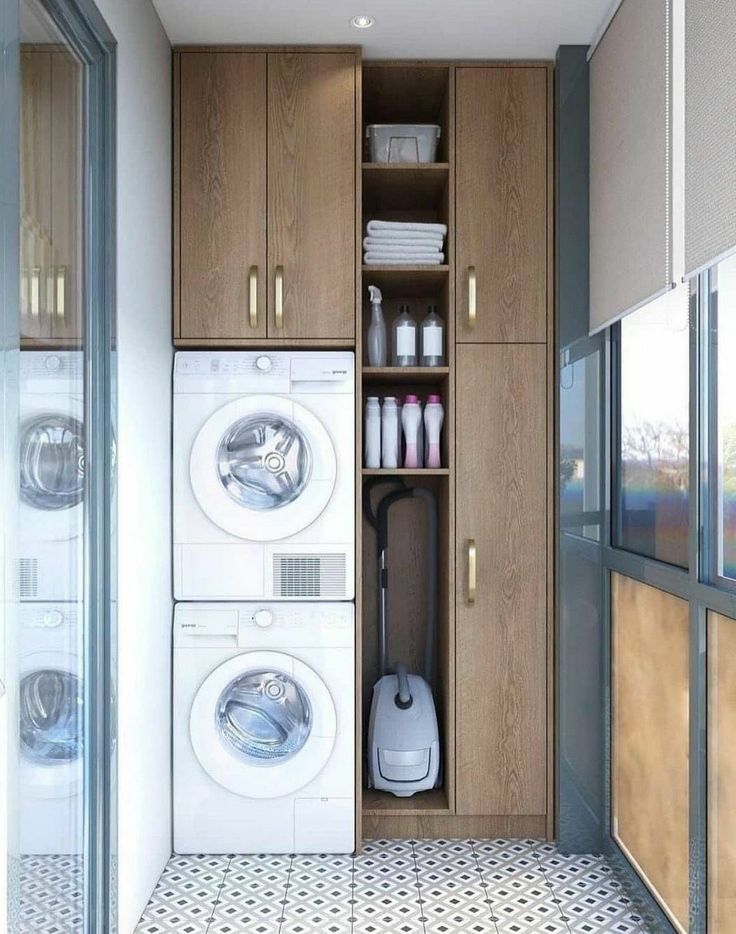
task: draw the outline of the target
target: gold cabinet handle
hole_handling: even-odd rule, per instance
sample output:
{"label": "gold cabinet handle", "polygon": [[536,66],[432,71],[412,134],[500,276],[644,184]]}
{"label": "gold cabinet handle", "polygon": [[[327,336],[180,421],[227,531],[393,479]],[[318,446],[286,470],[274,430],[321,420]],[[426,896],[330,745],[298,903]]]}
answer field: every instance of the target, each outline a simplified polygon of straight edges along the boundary
{"label": "gold cabinet handle", "polygon": [[468,266],[468,327],[473,330],[476,325],[476,272],[474,266]]}
{"label": "gold cabinet handle", "polygon": [[30,304],[31,316],[38,317],[40,313],[40,288],[41,266],[33,266],[31,274],[31,287]]}
{"label": "gold cabinet handle", "polygon": [[276,266],[275,273],[275,327],[280,330],[283,329],[283,266]]}
{"label": "gold cabinet handle", "polygon": [[257,328],[258,324],[257,298],[258,296],[258,266],[252,265],[249,271],[249,322],[252,329]]}
{"label": "gold cabinet handle", "polygon": [[467,543],[468,579],[468,594],[467,598],[470,605],[474,605],[476,600],[477,580],[477,554],[476,543],[474,539],[469,539]]}
{"label": "gold cabinet handle", "polygon": [[56,271],[56,292],[55,299],[56,313],[57,317],[63,320],[65,316],[65,297],[66,275],[67,270],[66,266],[59,266]]}

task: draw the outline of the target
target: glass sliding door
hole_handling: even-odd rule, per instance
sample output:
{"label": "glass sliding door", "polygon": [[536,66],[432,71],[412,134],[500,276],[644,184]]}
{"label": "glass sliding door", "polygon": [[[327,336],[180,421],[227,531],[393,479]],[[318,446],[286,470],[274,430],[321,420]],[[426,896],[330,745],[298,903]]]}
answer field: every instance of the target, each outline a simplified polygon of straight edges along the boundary
{"label": "glass sliding door", "polygon": [[4,749],[2,785],[8,789],[2,848],[7,858],[7,915],[0,924],[9,934],[108,931],[115,927],[111,912],[114,698],[111,671],[114,642],[114,594],[111,557],[114,541],[114,370],[112,277],[112,40],[93,6],[73,0],[2,0],[4,23],[13,23],[16,35],[5,37],[11,69],[3,99],[3,133],[15,141],[3,149],[3,190],[8,193],[2,246],[4,267],[0,387],[3,427],[3,576],[1,612]]}

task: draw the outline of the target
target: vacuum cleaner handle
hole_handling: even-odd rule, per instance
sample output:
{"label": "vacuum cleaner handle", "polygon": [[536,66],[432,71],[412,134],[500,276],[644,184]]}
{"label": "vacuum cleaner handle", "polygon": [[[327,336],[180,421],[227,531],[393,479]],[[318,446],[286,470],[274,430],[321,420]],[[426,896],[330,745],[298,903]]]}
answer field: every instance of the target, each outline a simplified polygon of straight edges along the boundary
{"label": "vacuum cleaner handle", "polygon": [[388,579],[387,549],[388,545],[388,513],[391,506],[400,500],[413,497],[414,492],[413,488],[403,488],[383,497],[378,506],[376,521],[378,561],[377,561],[379,609],[379,668],[382,676],[388,674],[388,601],[387,597]]}
{"label": "vacuum cleaner handle", "polygon": [[409,680],[406,665],[398,662],[395,673],[397,678],[398,687],[398,691],[395,697],[394,702],[399,709],[405,710],[411,707],[413,703],[413,698],[411,694]]}
{"label": "vacuum cleaner handle", "polygon": [[431,490],[417,487],[413,491],[415,497],[424,499],[427,511],[427,558],[426,563],[427,585],[427,616],[425,650],[424,677],[428,684],[433,687],[438,621],[438,574],[439,570],[438,555],[438,513],[436,496]]}
{"label": "vacuum cleaner handle", "polygon": [[388,479],[380,477],[371,477],[364,480],[362,494],[362,502],[364,514],[371,526],[375,529],[377,528],[377,519],[372,504],[372,493],[375,488],[385,485],[391,485],[401,489],[405,488],[405,482],[400,478],[392,478]]}

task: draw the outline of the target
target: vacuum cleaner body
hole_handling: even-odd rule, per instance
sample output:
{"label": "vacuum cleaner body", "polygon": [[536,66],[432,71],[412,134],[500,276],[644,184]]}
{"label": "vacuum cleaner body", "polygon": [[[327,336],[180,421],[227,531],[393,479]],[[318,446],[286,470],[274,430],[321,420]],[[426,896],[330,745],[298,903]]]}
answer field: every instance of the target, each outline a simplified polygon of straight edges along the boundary
{"label": "vacuum cleaner body", "polygon": [[372,787],[403,797],[438,787],[440,772],[440,739],[435,706],[430,686],[420,675],[407,674],[411,702],[406,707],[401,703],[399,692],[399,679],[394,673],[381,677],[374,686],[369,725],[369,776]]}
{"label": "vacuum cleaner body", "polygon": [[[385,496],[380,503],[375,518],[370,505],[370,489],[364,491],[367,516],[376,528],[378,555],[379,662],[380,676],[374,687],[370,714],[368,736],[368,776],[371,787],[391,793],[399,797],[405,797],[440,786],[441,756],[439,729],[432,688],[434,669],[438,610],[437,585],[438,562],[437,557],[438,524],[436,499],[431,491],[420,488],[403,488]],[[388,597],[389,574],[388,561],[388,514],[392,505],[406,498],[423,500],[427,511],[427,564],[426,573],[427,595],[424,671],[423,676],[408,673],[403,661],[390,668],[388,657],[389,626]]]}

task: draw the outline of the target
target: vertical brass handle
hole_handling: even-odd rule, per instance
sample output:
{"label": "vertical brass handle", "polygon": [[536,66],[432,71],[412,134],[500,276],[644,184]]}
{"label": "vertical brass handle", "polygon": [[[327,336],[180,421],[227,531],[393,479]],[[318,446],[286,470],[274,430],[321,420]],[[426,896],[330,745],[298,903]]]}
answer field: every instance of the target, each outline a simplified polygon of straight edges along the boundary
{"label": "vertical brass handle", "polygon": [[33,266],[31,274],[31,289],[30,302],[31,316],[38,317],[40,313],[40,288],[41,266]]}
{"label": "vertical brass handle", "polygon": [[56,293],[55,298],[56,312],[57,318],[64,319],[65,315],[65,297],[66,275],[67,270],[65,266],[59,266],[56,271]]}
{"label": "vertical brass handle", "polygon": [[258,324],[257,299],[258,295],[258,266],[252,265],[249,271],[249,317],[250,327],[253,329],[257,328]]}
{"label": "vertical brass handle", "polygon": [[280,330],[283,329],[283,266],[276,266],[275,273],[275,327]]}
{"label": "vertical brass handle", "polygon": [[473,606],[476,600],[477,580],[477,554],[476,543],[474,539],[469,539],[467,543],[468,579],[468,603]]}
{"label": "vertical brass handle", "polygon": [[468,327],[474,330],[476,323],[476,272],[474,266],[468,266]]}

